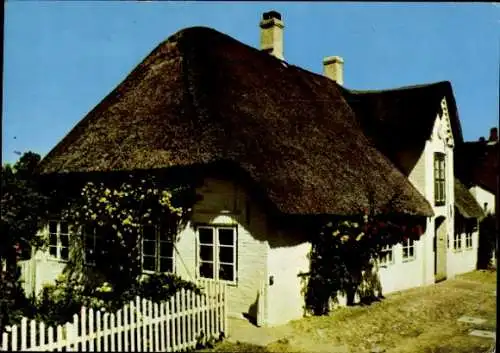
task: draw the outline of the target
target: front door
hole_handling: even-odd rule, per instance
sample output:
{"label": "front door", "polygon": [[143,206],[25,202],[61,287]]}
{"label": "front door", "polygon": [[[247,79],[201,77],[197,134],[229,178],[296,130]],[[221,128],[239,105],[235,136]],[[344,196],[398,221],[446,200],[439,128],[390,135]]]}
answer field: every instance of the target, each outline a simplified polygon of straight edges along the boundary
{"label": "front door", "polygon": [[440,217],[435,220],[434,252],[434,267],[435,281],[436,283],[446,279],[447,269],[447,245],[448,241],[447,236],[446,222],[444,217]]}

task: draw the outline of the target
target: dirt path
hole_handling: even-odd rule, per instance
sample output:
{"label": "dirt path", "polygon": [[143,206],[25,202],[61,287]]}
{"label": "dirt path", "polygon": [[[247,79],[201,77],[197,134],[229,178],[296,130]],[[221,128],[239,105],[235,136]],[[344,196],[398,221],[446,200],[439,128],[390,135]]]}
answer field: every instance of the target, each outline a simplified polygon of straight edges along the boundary
{"label": "dirt path", "polygon": [[[367,306],[358,306],[338,309],[329,316],[304,318],[290,323],[280,328],[280,334],[273,337],[273,344],[260,339],[257,331],[253,333],[255,344],[243,345],[227,342],[216,348],[215,351],[262,352],[350,352],[361,353],[366,352],[407,353],[455,352],[460,353],[487,352],[494,342],[488,338],[469,336],[471,329],[496,330],[496,272],[482,272],[476,271],[465,275],[433,285],[390,294],[383,301]],[[484,319],[485,323],[477,324],[464,323],[456,320],[464,315]]]}

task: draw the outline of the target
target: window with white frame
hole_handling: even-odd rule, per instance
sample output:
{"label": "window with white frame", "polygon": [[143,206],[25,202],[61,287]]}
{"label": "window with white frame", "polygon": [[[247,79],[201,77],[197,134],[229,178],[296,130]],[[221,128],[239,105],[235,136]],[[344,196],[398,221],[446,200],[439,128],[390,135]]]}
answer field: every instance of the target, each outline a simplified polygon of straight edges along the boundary
{"label": "window with white frame", "polygon": [[67,222],[59,221],[49,221],[48,225],[49,231],[49,253],[54,257],[60,260],[68,261],[69,253],[69,226]]}
{"label": "window with white frame", "polygon": [[197,228],[198,234],[198,273],[199,277],[234,282],[236,281],[236,230],[234,227],[222,226],[200,226]]}
{"label": "window with white frame", "polygon": [[173,241],[168,238],[161,226],[144,226],[142,229],[142,268],[144,272],[155,272],[162,273],[169,272],[174,273],[174,246]]}
{"label": "window with white frame", "polygon": [[84,260],[85,264],[90,265],[95,265],[96,258],[98,251],[102,250],[101,240],[103,235],[101,231],[101,227],[97,228],[92,226],[87,226],[83,228],[83,234]]}
{"label": "window with white frame", "polygon": [[435,205],[440,206],[444,205],[446,200],[446,194],[445,190],[446,186],[445,175],[445,153],[435,152],[434,155],[434,189]]}
{"label": "window with white frame", "polygon": [[467,232],[465,236],[465,246],[467,249],[471,249],[473,247],[472,240],[472,232]]}
{"label": "window with white frame", "polygon": [[386,266],[393,263],[393,246],[385,245],[381,250],[379,258],[379,264],[382,266]]}
{"label": "window with white frame", "polygon": [[410,260],[415,258],[415,242],[413,239],[409,238],[408,239],[403,241],[402,248],[402,254],[403,260]]}
{"label": "window with white frame", "polygon": [[462,237],[460,232],[455,232],[453,240],[453,249],[457,251],[461,250],[462,248]]}

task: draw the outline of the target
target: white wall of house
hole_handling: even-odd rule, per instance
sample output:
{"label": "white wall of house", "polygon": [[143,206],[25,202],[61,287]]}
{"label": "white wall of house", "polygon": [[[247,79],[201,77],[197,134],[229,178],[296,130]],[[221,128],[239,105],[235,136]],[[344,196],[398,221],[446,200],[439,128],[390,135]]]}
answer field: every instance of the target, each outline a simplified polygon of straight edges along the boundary
{"label": "white wall of house", "polygon": [[[426,143],[422,154],[415,151],[407,151],[398,155],[400,163],[407,169],[409,180],[426,198],[433,208],[434,216],[428,218],[426,230],[418,244],[415,260],[407,262],[402,261],[399,243],[394,248],[394,263],[380,269],[380,276],[384,294],[394,291],[416,286],[434,283],[434,254],[433,245],[435,234],[434,222],[437,217],[445,217],[447,237],[447,276],[452,277],[457,274],[474,270],[476,264],[478,243],[476,232],[473,236],[473,248],[462,251],[453,251],[454,220],[454,178],[453,155],[453,143],[449,143],[445,140],[453,142],[446,100],[443,98],[441,104],[443,111],[442,115],[437,115],[430,139]],[[440,152],[445,154],[446,182],[446,203],[441,206],[436,206],[434,200],[434,152]],[[490,204],[494,205],[491,198],[479,189],[478,193]]]}
{"label": "white wall of house", "polygon": [[233,182],[211,179],[207,179],[199,191],[204,199],[195,205],[193,217],[189,225],[181,233],[177,245],[176,262],[176,273],[186,279],[192,280],[198,278],[198,253],[196,225],[231,225],[236,228],[237,236],[237,278],[235,282],[228,284],[229,305],[228,309],[231,316],[242,317],[243,313],[248,313],[252,316],[256,316],[258,294],[261,287],[267,280],[267,259],[269,251],[266,217],[247,197],[244,191]]}
{"label": "white wall of house", "polygon": [[[198,191],[204,198],[195,205],[192,219],[179,234],[174,253],[174,272],[185,279],[193,281],[199,278],[199,255],[197,226],[220,226],[233,228],[236,233],[236,280],[228,283],[228,310],[230,316],[243,317],[244,312],[255,318],[260,315],[263,324],[280,324],[303,316],[304,297],[300,294],[302,287],[298,273],[309,271],[309,260],[307,256],[311,245],[303,240],[297,240],[295,236],[278,230],[270,230],[268,218],[243,189],[234,182],[214,179],[206,179],[203,186]],[[66,262],[52,256],[46,251],[37,251],[31,259],[21,263],[22,277],[25,281],[25,289],[27,293],[38,293],[45,283],[53,283],[57,277],[64,269]],[[269,286],[269,275],[274,277],[274,284]],[[259,296],[259,292],[264,293],[264,297]],[[258,301],[263,301],[260,306]]]}
{"label": "white wall of house", "polygon": [[[479,205],[484,209],[486,214],[487,213],[494,214],[495,212],[495,195],[489,191],[477,185],[472,187],[469,190],[471,193],[475,198]],[[485,206],[486,203],[486,208]]]}
{"label": "white wall of house", "polygon": [[466,273],[472,271],[476,268],[477,263],[477,259],[478,237],[478,231],[472,233],[472,247],[466,247],[466,234],[464,233],[460,234],[461,243],[461,247],[459,249],[455,249],[453,245],[453,238],[450,248],[451,249],[448,255],[448,274],[450,278],[459,274]]}
{"label": "white wall of house", "polygon": [[272,241],[268,257],[268,268],[270,279],[268,283],[267,319],[269,325],[277,325],[292,320],[300,318],[304,315],[304,308],[305,304],[303,292],[306,288],[306,282],[298,274],[309,272],[310,268],[310,262],[308,256],[312,245],[308,242],[300,241],[300,235],[296,235],[299,239],[293,242],[289,239],[294,235],[279,233],[272,236],[281,240],[282,246],[274,246]]}

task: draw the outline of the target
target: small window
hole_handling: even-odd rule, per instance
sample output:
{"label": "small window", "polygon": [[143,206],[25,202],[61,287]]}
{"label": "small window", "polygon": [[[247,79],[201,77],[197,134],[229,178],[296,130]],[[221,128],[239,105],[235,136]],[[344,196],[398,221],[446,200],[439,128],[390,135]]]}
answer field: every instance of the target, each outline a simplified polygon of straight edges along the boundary
{"label": "small window", "polygon": [[445,153],[434,153],[434,190],[435,206],[441,206],[445,204],[446,198],[445,185],[446,187],[445,178]]}
{"label": "small window", "polygon": [[460,232],[456,232],[454,235],[453,242],[453,249],[457,251],[460,251],[462,248],[462,237]]}
{"label": "small window", "polygon": [[168,239],[167,235],[162,226],[144,226],[142,230],[142,268],[144,272],[170,273],[174,273],[174,244],[172,240]]}
{"label": "small window", "polygon": [[69,226],[67,222],[59,221],[49,221],[48,228],[49,226],[49,251],[50,255],[60,260],[67,261],[69,256]]}
{"label": "small window", "polygon": [[381,251],[379,259],[379,264],[382,266],[388,266],[388,265],[393,263],[393,247],[388,245],[385,245],[381,250]]}
{"label": "small window", "polygon": [[198,273],[199,277],[232,282],[236,282],[236,229],[232,227],[212,226],[200,226],[198,229],[198,259],[199,269]]}
{"label": "small window", "polygon": [[87,226],[83,228],[83,236],[84,256],[84,260],[85,264],[90,265],[95,265],[98,252],[102,252],[102,240],[105,235],[102,227]]}
{"label": "small window", "polygon": [[412,239],[408,238],[407,240],[403,241],[402,251],[404,252],[402,254],[403,260],[411,260],[415,258],[415,241]]}
{"label": "small window", "polygon": [[471,249],[473,247],[472,238],[472,234],[471,232],[467,232],[465,238],[465,245],[466,249]]}

